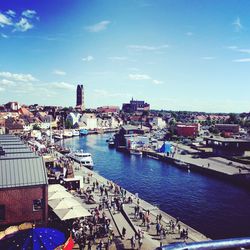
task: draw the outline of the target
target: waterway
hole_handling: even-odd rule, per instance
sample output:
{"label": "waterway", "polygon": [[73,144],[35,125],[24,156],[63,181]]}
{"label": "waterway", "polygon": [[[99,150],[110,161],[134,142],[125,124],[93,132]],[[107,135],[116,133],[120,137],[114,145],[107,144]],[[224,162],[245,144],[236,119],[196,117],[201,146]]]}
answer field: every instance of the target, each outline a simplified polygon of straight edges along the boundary
{"label": "waterway", "polygon": [[118,152],[114,149],[109,149],[106,141],[111,135],[106,134],[102,135],[92,135],[85,137],[77,137],[65,140],[65,145],[75,150],[83,149],[85,151],[91,153],[95,164],[94,171],[115,182],[131,192],[138,193],[141,198],[157,206],[162,210],[175,217],[179,217],[181,221],[196,229],[207,236],[213,239],[219,239],[224,238],[250,236],[250,191],[232,184],[225,181],[194,172],[190,172],[177,168],[171,164],[162,162],[146,157],[142,157]]}

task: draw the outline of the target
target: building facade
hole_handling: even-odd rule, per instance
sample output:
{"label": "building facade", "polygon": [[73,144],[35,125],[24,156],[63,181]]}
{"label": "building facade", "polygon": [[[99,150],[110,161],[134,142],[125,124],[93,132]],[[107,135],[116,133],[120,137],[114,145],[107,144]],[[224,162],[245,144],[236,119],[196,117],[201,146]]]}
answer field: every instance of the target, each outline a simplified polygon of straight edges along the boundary
{"label": "building facade", "polygon": [[0,228],[5,228],[12,225],[18,225],[25,222],[35,223],[37,225],[41,225],[46,226],[48,214],[48,185],[47,176],[44,163],[42,158],[38,156],[26,145],[17,137],[10,135],[0,135],[0,174],[1,178],[0,187]]}
{"label": "building facade", "polygon": [[122,107],[122,109],[124,112],[128,112],[145,111],[149,111],[150,107],[151,106],[147,103],[143,101],[133,100],[133,97],[131,101],[129,102],[131,103],[124,103]]}
{"label": "building facade", "polygon": [[84,99],[84,90],[83,85],[77,85],[76,96],[76,106],[81,108],[81,110],[85,110]]}

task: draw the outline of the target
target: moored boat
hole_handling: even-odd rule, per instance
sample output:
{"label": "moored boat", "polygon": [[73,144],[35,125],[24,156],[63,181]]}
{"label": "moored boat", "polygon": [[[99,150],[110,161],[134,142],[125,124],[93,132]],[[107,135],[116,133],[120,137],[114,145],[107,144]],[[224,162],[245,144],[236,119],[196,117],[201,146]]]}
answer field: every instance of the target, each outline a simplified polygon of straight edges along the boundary
{"label": "moored boat", "polygon": [[142,156],[142,152],[135,149],[130,149],[130,154],[133,155],[137,155]]}
{"label": "moored boat", "polygon": [[72,135],[75,136],[79,136],[80,135],[80,131],[75,129],[72,130]]}
{"label": "moored boat", "polygon": [[66,155],[69,158],[81,164],[81,165],[90,169],[93,169],[94,164],[93,162],[92,155],[90,153],[84,152],[81,150],[82,151],[72,152]]}
{"label": "moored boat", "polygon": [[88,130],[86,129],[80,129],[79,133],[81,135],[79,136],[84,136],[88,135]]}

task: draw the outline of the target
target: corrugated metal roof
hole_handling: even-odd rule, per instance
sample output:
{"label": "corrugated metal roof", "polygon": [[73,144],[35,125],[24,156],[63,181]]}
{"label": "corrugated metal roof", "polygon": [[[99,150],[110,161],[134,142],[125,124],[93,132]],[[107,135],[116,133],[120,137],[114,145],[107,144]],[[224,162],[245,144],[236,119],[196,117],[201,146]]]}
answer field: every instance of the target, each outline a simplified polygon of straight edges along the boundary
{"label": "corrugated metal roof", "polygon": [[48,184],[47,177],[43,160],[40,156],[31,158],[0,159],[0,189],[3,188],[38,185]]}
{"label": "corrugated metal roof", "polygon": [[0,135],[0,145],[3,149],[6,155],[0,156],[0,189],[5,188],[25,186],[41,185],[48,184],[46,171],[43,159],[30,150],[30,148],[21,141],[18,137],[14,136]]}

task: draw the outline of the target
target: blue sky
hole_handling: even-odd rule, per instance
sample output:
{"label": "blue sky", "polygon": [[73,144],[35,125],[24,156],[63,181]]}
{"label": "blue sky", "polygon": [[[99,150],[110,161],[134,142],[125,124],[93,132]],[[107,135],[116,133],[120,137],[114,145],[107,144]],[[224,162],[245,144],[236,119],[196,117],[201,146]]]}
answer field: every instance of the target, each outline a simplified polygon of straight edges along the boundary
{"label": "blue sky", "polygon": [[37,103],[49,105],[74,106],[76,85],[81,82],[85,88],[86,106],[92,108],[104,105],[120,105],[132,98],[145,100],[155,109],[187,110],[215,112],[248,112],[250,105],[250,17],[249,13],[250,1],[246,0],[151,0],[39,0],[0,0],[0,103],[15,100],[27,104]]}

